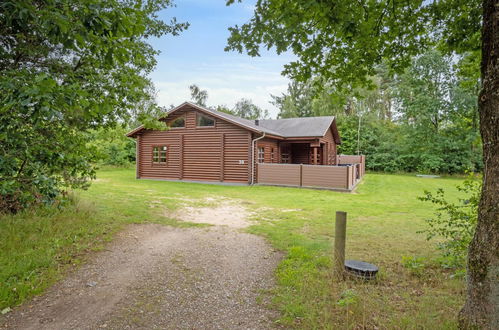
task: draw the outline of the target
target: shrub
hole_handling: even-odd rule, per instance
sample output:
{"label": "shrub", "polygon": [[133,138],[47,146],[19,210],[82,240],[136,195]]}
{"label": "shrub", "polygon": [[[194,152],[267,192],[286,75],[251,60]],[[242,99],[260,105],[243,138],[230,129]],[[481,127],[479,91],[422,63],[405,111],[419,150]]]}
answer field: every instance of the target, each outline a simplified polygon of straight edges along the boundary
{"label": "shrub", "polygon": [[341,296],[337,303],[338,306],[345,307],[353,305],[357,303],[358,299],[358,295],[356,291],[352,289],[347,289],[341,293]]}
{"label": "shrub", "polygon": [[402,266],[410,271],[412,275],[418,276],[418,277],[422,276],[425,266],[424,259],[423,257],[407,256],[402,256]]}
{"label": "shrub", "polygon": [[430,202],[438,206],[435,216],[425,220],[429,228],[421,232],[426,233],[428,240],[438,237],[444,240],[438,243],[438,247],[442,252],[441,264],[447,268],[456,268],[460,269],[464,268],[468,247],[473,237],[477,221],[478,213],[478,208],[481,191],[481,181],[471,176],[462,184],[456,188],[467,196],[463,198],[459,198],[457,202],[452,202],[446,199],[443,189],[438,189],[436,193],[425,191],[425,196],[419,197],[420,200]]}
{"label": "shrub", "polygon": [[95,130],[90,133],[90,143],[96,150],[98,160],[101,164],[117,166],[126,166],[135,161],[135,143],[132,139],[125,136],[125,134],[131,129],[127,127],[117,126],[113,128],[101,129]]}

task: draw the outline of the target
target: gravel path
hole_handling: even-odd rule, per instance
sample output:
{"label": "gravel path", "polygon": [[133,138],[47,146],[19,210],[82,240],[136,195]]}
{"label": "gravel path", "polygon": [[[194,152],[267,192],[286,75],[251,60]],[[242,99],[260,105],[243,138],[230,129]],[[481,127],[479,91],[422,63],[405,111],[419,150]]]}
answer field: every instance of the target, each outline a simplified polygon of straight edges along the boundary
{"label": "gravel path", "polygon": [[269,295],[264,292],[273,286],[273,272],[282,256],[279,252],[275,251],[260,237],[223,226],[184,229],[155,225],[134,225],[119,234],[116,240],[104,251],[100,252],[85,265],[51,288],[45,295],[38,297],[0,319],[0,327],[16,329],[231,329],[264,329],[273,327],[273,320],[277,315],[263,306]]}

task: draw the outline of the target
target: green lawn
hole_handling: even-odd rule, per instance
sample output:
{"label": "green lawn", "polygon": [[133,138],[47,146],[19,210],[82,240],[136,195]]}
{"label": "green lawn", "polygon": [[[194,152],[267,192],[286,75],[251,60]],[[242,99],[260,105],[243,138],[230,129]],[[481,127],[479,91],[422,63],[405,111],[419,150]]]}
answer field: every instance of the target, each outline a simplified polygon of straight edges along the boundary
{"label": "green lawn", "polygon": [[[88,191],[77,193],[75,205],[59,211],[49,210],[2,217],[0,222],[0,309],[17,305],[33,295],[41,292],[61,276],[66,269],[82,262],[89,251],[101,248],[126,223],[154,222],[177,226],[192,226],[196,224],[179,222],[166,216],[183,204],[200,204],[208,196],[220,196],[239,200],[257,213],[258,224],[249,228],[250,232],[266,237],[272,245],[288,253],[276,272],[278,286],[274,292],[274,307],[281,311],[280,324],[305,328],[374,328],[456,328],[456,315],[463,301],[464,284],[462,279],[451,278],[451,272],[438,268],[435,242],[427,242],[424,235],[416,232],[425,228],[424,219],[434,213],[431,206],[416,199],[425,189],[432,190],[442,187],[454,198],[458,193],[454,187],[463,180],[452,178],[427,179],[406,175],[368,174],[353,194],[318,190],[271,187],[224,186],[143,180],[135,180],[135,171],[131,169],[105,169],[98,172],[98,179]],[[348,212],[347,257],[372,262],[380,267],[379,280],[371,282],[337,281],[331,271],[331,256],[334,231],[334,215],[337,210]],[[401,260],[405,257],[423,257],[423,269],[403,267]]]}

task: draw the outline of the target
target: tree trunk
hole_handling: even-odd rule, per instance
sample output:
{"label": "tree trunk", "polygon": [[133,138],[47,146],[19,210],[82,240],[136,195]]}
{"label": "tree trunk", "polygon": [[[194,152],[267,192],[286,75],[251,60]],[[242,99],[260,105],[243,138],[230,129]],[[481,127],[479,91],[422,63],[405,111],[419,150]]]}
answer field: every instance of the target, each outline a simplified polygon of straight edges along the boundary
{"label": "tree trunk", "polygon": [[479,210],[476,232],[469,249],[467,276],[467,290],[466,301],[459,318],[461,328],[472,328],[499,329],[499,0],[483,0],[482,58],[481,71],[483,85],[479,98],[480,129],[483,142],[484,170],[483,179],[483,186]]}

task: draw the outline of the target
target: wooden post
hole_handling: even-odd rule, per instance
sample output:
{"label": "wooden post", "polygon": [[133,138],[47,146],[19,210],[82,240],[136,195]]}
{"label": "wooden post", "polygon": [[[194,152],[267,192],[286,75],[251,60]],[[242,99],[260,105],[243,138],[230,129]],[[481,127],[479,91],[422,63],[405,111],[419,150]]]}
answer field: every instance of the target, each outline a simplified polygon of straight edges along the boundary
{"label": "wooden post", "polygon": [[303,164],[300,164],[300,187],[304,186],[303,185]]}
{"label": "wooden post", "polygon": [[280,165],[281,161],[281,144],[280,142],[276,142],[278,143],[277,146],[277,163],[279,163]]}
{"label": "wooden post", "polygon": [[345,166],[346,170],[346,189],[349,189],[349,181],[350,183],[349,174],[350,166]]}
{"label": "wooden post", "polygon": [[342,211],[336,211],[335,234],[334,248],[335,266],[335,274],[340,275],[338,276],[343,276],[344,273],[345,255],[346,227],[347,213]]}

